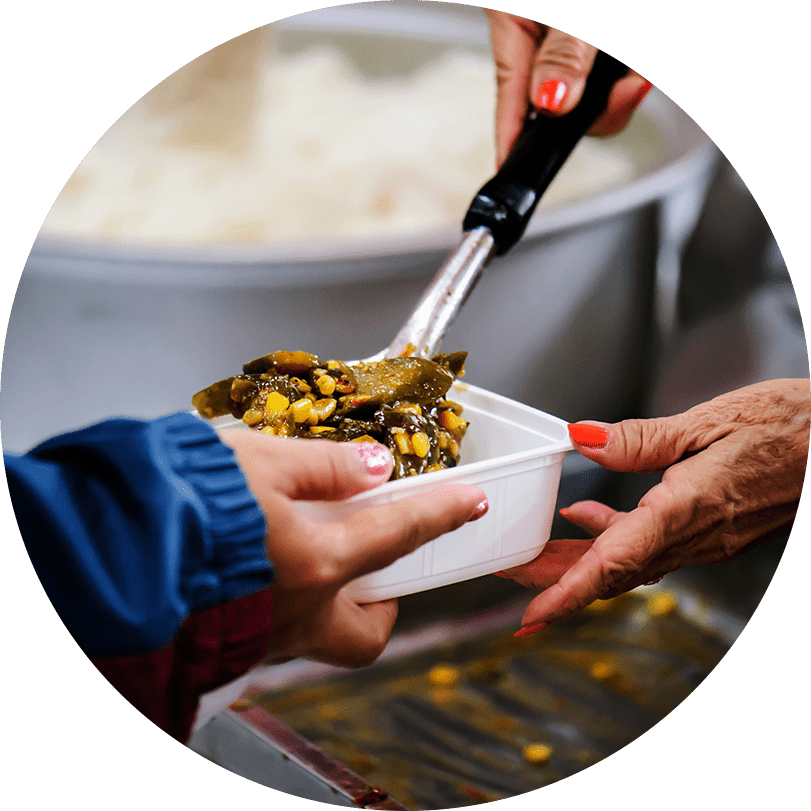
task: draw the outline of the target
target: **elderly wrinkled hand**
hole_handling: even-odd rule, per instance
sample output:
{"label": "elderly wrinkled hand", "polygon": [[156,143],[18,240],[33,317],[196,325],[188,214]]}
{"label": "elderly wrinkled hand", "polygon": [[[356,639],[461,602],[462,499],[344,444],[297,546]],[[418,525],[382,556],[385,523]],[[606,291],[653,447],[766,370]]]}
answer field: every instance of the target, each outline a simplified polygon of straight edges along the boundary
{"label": "elderly wrinkled hand", "polygon": [[[501,164],[514,144],[521,130],[530,104],[549,115],[562,115],[568,113],[578,104],[597,52],[596,48],[567,34],[524,18],[498,11],[488,10],[498,90],[496,116],[497,162]],[[631,70],[627,76],[617,82],[611,93],[606,110],[589,131],[591,135],[610,135],[622,130],[651,87],[651,83]]]}
{"label": "elderly wrinkled hand", "polygon": [[355,578],[384,567],[428,541],[482,516],[488,509],[484,493],[478,487],[463,485],[440,486],[428,493],[364,510],[345,520],[328,524],[315,524],[296,512],[295,500],[336,500],[348,498],[389,480],[394,460],[386,447],[373,443],[341,443],[324,440],[291,440],[235,430],[221,433],[222,440],[233,448],[236,459],[266,517],[268,558],[274,563],[273,606],[273,628],[267,653],[276,660],[305,656],[336,665],[355,667],[372,663],[384,649],[397,616],[397,600],[361,605],[348,598],[341,588]]}
{"label": "elderly wrinkled hand", "polygon": [[584,422],[569,426],[577,451],[608,469],[623,472],[664,472],[661,481],[645,494],[635,509],[625,514],[593,501],[576,502],[561,514],[594,536],[588,540],[551,540],[536,560],[502,573],[529,588],[543,590],[527,607],[519,634],[531,633],[579,611],[595,600],[609,598],[662,577],[684,565],[721,562],[735,557],[752,543],[789,530],[799,503],[808,454],[811,399],[808,380],[777,380],[752,385],[718,397],[675,416],[644,420],[628,420],[612,425]]}

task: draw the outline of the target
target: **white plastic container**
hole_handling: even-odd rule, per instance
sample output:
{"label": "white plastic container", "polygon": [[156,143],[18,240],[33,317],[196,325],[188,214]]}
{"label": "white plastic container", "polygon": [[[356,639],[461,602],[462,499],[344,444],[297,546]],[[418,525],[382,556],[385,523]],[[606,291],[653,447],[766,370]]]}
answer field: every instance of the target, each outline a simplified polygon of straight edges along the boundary
{"label": "white plastic container", "polygon": [[[340,520],[360,510],[418,494],[442,483],[465,483],[480,486],[488,497],[489,509],[484,517],[426,544],[382,570],[362,577],[345,587],[352,597],[363,603],[382,600],[452,584],[534,560],[549,539],[563,461],[567,452],[572,449],[565,421],[472,385],[456,383],[449,396],[461,405],[469,427],[462,443],[460,464],[455,468],[389,482],[369,492],[338,502],[297,502],[301,512],[314,521],[325,522]],[[230,418],[214,420],[218,428],[244,424]]]}

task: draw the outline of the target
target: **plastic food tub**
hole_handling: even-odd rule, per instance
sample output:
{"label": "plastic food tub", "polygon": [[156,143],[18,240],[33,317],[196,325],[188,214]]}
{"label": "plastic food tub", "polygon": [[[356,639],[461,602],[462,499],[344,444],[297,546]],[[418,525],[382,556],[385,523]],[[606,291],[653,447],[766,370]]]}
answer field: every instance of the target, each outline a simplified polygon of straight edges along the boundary
{"label": "plastic food tub", "polygon": [[[456,583],[530,561],[540,553],[549,538],[564,457],[572,449],[565,421],[475,386],[457,383],[452,398],[462,406],[469,426],[462,444],[461,463],[455,468],[389,482],[368,492],[340,502],[298,502],[299,510],[312,520],[323,522],[341,520],[362,509],[419,494],[441,483],[464,483],[480,486],[488,497],[489,509],[484,517],[428,543],[384,569],[359,578],[345,588],[350,595],[362,603],[383,600]],[[211,421],[217,429],[247,425],[228,416]]]}

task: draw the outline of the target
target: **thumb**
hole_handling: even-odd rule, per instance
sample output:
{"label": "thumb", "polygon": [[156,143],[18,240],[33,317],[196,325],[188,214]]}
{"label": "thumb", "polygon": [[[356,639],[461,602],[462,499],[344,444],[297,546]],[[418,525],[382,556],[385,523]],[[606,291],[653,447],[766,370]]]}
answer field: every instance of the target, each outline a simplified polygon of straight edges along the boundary
{"label": "thumb", "polygon": [[220,438],[233,449],[238,463],[246,477],[249,488],[258,495],[272,490],[294,500],[337,500],[344,499],[384,483],[389,479],[393,468],[393,458],[388,448],[375,442],[341,442],[319,439],[284,438],[261,435],[252,431],[235,430],[221,433]]}
{"label": "thumb", "polygon": [[659,471],[679,461],[687,452],[700,450],[708,444],[705,430],[701,430],[703,425],[688,413],[653,419],[631,419],[613,424],[585,421],[568,425],[569,435],[577,450],[584,456],[613,471],[641,473]]}
{"label": "thumb", "polygon": [[587,78],[593,65],[598,50],[587,43],[554,29],[549,29],[536,53],[530,89],[530,99],[538,109],[554,115],[563,115],[575,108],[581,99]]}

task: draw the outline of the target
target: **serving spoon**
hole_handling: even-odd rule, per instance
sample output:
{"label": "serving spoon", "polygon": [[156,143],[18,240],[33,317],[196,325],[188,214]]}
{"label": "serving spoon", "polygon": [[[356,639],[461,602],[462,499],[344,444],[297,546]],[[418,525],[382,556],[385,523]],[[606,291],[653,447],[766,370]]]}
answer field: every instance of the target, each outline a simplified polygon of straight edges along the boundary
{"label": "serving spoon", "polygon": [[403,356],[430,357],[435,353],[447,329],[468,297],[483,271],[494,257],[504,255],[520,240],[541,197],[576,145],[606,108],[610,93],[615,83],[627,73],[627,66],[600,50],[587,80],[581,101],[570,113],[558,117],[546,116],[533,109],[528,116],[517,142],[499,170],[476,194],[463,220],[463,239],[442,266],[389,346],[367,358],[347,363],[353,365]]}

